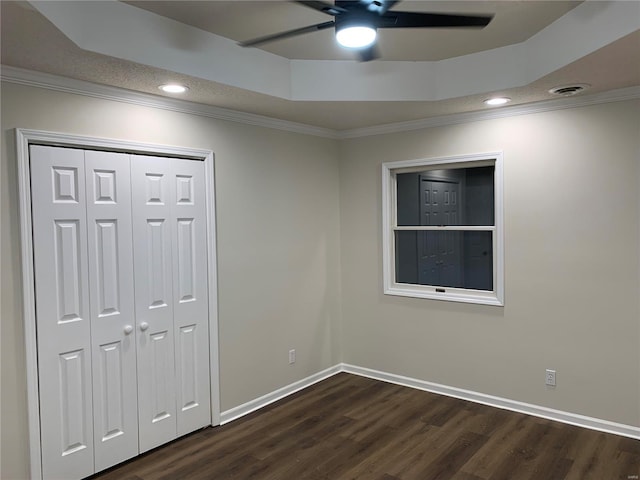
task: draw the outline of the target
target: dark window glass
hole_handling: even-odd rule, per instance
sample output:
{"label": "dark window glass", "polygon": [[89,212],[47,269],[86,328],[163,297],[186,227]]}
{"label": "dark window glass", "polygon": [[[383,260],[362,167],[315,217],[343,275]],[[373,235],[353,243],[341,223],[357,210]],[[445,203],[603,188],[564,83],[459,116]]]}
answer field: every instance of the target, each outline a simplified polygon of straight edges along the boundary
{"label": "dark window glass", "polygon": [[435,170],[421,172],[396,174],[397,194],[397,226],[458,226],[462,225],[475,226],[494,226],[494,166],[483,167]]}
{"label": "dark window glass", "polygon": [[493,291],[493,267],[492,232],[488,231],[407,231],[395,231],[396,261],[396,282],[403,283]]}

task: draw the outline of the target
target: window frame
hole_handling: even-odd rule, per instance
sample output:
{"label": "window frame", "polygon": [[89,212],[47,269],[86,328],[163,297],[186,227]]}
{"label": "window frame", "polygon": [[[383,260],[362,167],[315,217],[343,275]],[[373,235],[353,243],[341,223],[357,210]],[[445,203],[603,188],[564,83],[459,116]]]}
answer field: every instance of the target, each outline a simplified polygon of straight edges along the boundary
{"label": "window frame", "polygon": [[[504,306],[504,236],[503,213],[503,153],[499,151],[484,153],[389,162],[382,163],[382,238],[383,260],[383,293],[389,295],[498,306]],[[396,176],[400,173],[420,172],[426,170],[480,167],[494,165],[494,226],[448,226],[444,227],[428,226],[397,226],[397,197]],[[404,230],[415,231],[430,231],[492,231],[493,265],[493,291],[401,283],[396,282],[395,232]]]}

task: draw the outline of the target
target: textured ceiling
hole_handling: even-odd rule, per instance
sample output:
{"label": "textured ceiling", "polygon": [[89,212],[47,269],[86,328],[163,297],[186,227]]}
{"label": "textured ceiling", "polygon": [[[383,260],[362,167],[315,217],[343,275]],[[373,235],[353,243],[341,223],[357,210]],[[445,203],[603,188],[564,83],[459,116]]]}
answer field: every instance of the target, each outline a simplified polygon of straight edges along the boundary
{"label": "textured ceiling", "polygon": [[[524,86],[437,101],[361,101],[293,101],[266,95],[182,73],[153,67],[81,49],[57,29],[52,23],[25,2],[1,1],[1,64],[158,95],[157,85],[171,81],[186,83],[190,88],[185,100],[338,130],[345,130],[375,125],[414,120],[435,116],[481,110],[486,108],[481,102],[491,93],[509,95],[515,105],[551,99],[548,89],[558,85],[586,82],[592,86],[587,93],[596,93],[614,89],[640,85],[640,30],[628,35]],[[165,14],[220,33],[223,26],[225,35],[241,37],[259,35],[298,26],[276,22],[267,29],[265,25],[270,17],[263,9],[273,8],[275,17],[283,9],[287,9],[287,19],[307,16],[306,8],[281,2],[240,2],[144,2],[147,9],[166,8]],[[532,22],[521,21],[522,28],[513,27],[518,17],[511,17],[511,31],[483,40],[487,42],[511,42],[531,34],[573,6],[574,2],[498,2],[497,8],[507,11],[534,4],[538,9],[538,14],[529,13]],[[317,54],[320,58],[332,58],[331,47],[318,53],[297,44],[289,45],[272,45],[279,55],[306,58]],[[428,49],[428,59],[471,52],[479,46],[471,42]],[[219,9],[223,3],[233,3],[230,15],[236,20],[213,19],[197,11],[208,8]],[[265,22],[247,21],[252,27],[243,26],[238,12],[232,13],[237,3],[239,12],[249,12],[256,8]],[[402,51],[401,40],[386,40],[382,50],[390,56]],[[442,2],[414,2],[406,1],[395,7],[407,10],[429,5],[440,8]],[[475,11],[484,11],[485,2],[463,2],[466,9],[477,4]],[[420,48],[415,47],[411,55],[419,54]],[[206,24],[197,24],[198,17]],[[317,12],[309,11],[314,18]],[[499,15],[495,20],[499,27]]]}

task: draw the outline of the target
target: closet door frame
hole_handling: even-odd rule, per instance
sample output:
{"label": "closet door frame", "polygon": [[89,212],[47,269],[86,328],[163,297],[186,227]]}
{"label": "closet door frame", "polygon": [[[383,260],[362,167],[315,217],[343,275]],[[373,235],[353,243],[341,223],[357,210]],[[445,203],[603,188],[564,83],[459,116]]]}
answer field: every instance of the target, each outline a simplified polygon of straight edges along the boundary
{"label": "closet door frame", "polygon": [[31,212],[32,208],[29,145],[43,145],[147,155],[164,156],[179,159],[199,160],[204,161],[206,210],[208,295],[209,319],[209,360],[211,399],[211,425],[220,425],[219,363],[216,237],[215,209],[214,154],[209,150],[142,143],[95,137],[79,136],[53,132],[17,128],[15,134],[18,176],[22,280],[27,383],[27,400],[29,437],[30,479],[42,480],[42,471],[40,429],[36,325],[32,224]]}

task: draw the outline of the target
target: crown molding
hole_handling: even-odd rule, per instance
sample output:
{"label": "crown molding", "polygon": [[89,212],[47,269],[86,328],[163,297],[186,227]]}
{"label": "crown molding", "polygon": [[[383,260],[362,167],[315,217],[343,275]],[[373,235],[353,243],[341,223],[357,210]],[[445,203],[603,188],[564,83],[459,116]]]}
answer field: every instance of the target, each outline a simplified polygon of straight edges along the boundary
{"label": "crown molding", "polygon": [[177,99],[156,96],[151,94],[136,92],[124,89],[56,75],[8,66],[2,65],[0,71],[0,79],[5,82],[41,88],[61,92],[86,96],[101,99],[189,114],[221,120],[274,129],[334,139],[337,138],[337,131],[330,129],[249,113]]}
{"label": "crown molding", "polygon": [[436,127],[518,116],[579,107],[630,100],[640,98],[640,86],[636,86],[588,95],[581,95],[574,97],[566,97],[527,104],[504,107],[495,110],[474,112],[437,116],[411,121],[393,123],[341,131],[336,135],[340,139],[347,139],[411,131]]}
{"label": "crown molding", "polygon": [[339,140],[404,132],[523,115],[636,99],[640,98],[640,86],[629,87],[595,94],[566,97],[527,104],[504,107],[497,109],[430,117],[422,119],[339,131],[280,119],[176,99],[157,96],[60,76],[2,65],[0,71],[0,77],[2,81],[102,99],[200,116],[238,123]]}

